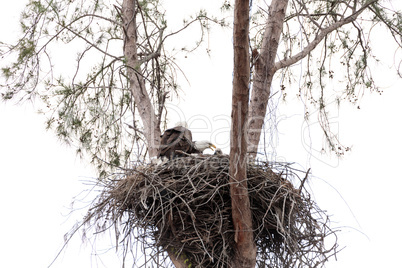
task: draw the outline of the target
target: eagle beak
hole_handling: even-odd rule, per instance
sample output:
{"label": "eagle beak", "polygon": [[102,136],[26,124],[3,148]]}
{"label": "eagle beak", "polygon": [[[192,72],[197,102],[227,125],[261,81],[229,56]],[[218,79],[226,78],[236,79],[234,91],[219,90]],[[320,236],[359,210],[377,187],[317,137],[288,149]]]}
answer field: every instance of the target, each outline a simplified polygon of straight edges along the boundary
{"label": "eagle beak", "polygon": [[210,149],[212,150],[216,149],[216,146],[214,144],[210,143],[209,146]]}

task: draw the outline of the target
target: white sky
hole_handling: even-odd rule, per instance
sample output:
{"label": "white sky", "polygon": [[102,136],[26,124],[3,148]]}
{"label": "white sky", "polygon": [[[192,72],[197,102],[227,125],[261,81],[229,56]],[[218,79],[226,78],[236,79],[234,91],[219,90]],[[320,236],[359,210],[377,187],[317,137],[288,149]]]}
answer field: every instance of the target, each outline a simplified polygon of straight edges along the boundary
{"label": "white sky", "polygon": [[[333,227],[344,227],[338,235],[340,247],[347,247],[338,254],[338,260],[333,259],[326,265],[331,268],[350,267],[399,267],[402,235],[399,231],[402,181],[398,169],[401,160],[402,142],[402,131],[399,117],[402,113],[400,102],[402,98],[402,81],[394,79],[395,70],[384,68],[392,64],[392,50],[390,54],[382,54],[390,61],[377,69],[377,75],[383,79],[384,95],[366,94],[360,104],[361,110],[346,104],[330,121],[339,128],[339,135],[346,145],[353,145],[353,150],[342,159],[320,155],[315,149],[319,150],[320,143],[314,142],[311,149],[302,134],[307,134],[300,104],[291,98],[288,104],[281,109],[276,158],[297,163],[304,169],[311,167],[314,176],[308,183],[319,206],[332,215]],[[85,182],[95,175],[93,171],[75,156],[74,149],[61,145],[53,133],[44,131],[44,118],[36,114],[31,105],[16,106],[0,103],[0,166],[1,170],[0,207],[1,211],[0,232],[1,250],[0,267],[47,267],[63,243],[63,236],[82,215],[84,209],[68,217],[73,197],[90,188]],[[181,66],[190,81],[190,85],[183,84],[185,98],[177,103],[180,109],[176,116],[172,116],[172,124],[182,117],[188,121],[196,120],[203,114],[209,123],[207,129],[195,131],[195,139],[210,139],[225,148],[225,126],[230,115],[232,61],[230,52],[231,36],[217,32],[211,34],[209,42],[213,48],[211,59],[200,53],[183,58]],[[93,256],[93,245],[84,245],[77,236],[53,267],[121,267],[121,263],[112,250],[100,258]],[[15,2],[12,7],[8,1],[7,8],[0,9],[0,40],[5,40],[4,36],[10,34],[17,23],[22,4]],[[107,247],[110,238],[106,236],[98,248]],[[379,39],[378,48],[384,47],[390,40]],[[314,125],[309,129],[314,133]]]}

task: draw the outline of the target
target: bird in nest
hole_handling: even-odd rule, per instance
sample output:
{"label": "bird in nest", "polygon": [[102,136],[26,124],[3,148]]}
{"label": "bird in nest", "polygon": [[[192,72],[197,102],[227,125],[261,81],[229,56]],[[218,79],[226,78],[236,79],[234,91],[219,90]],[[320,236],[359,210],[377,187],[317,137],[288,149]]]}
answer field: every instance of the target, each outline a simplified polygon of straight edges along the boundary
{"label": "bird in nest", "polygon": [[[195,141],[192,140],[192,134],[190,130],[186,127],[181,125],[177,125],[177,126],[166,130],[161,137],[160,145],[158,154],[158,158],[164,158],[172,159],[179,156],[184,155],[181,152],[185,154],[202,154],[204,150],[209,149],[213,150],[217,148],[213,143],[207,140]],[[222,151],[219,148],[218,153]]]}

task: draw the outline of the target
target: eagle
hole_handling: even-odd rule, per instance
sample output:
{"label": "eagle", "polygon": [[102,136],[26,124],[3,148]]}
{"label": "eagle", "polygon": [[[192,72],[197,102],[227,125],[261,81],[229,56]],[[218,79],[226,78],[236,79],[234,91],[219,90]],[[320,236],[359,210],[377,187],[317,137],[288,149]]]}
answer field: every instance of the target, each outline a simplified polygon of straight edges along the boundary
{"label": "eagle", "polygon": [[212,150],[216,148],[216,146],[210,142],[205,140],[192,142],[192,134],[190,130],[185,127],[181,126],[177,126],[166,130],[161,136],[160,149],[159,147],[158,158],[165,157],[169,159],[172,159],[180,155],[175,151],[179,150],[183,152],[188,154],[197,153],[203,153],[204,150],[208,148],[212,149]]}

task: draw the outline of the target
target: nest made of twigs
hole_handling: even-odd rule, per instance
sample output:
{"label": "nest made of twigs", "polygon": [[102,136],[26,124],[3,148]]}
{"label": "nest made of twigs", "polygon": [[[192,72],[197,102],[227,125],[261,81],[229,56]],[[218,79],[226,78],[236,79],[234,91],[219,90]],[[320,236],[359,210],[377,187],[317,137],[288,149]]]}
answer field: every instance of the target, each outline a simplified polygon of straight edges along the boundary
{"label": "nest made of twigs", "polygon": [[[153,255],[167,256],[164,252],[168,249],[185,258],[187,263],[194,267],[228,267],[233,254],[234,232],[231,211],[229,172],[229,159],[227,155],[215,156],[198,155],[177,158],[160,165],[149,164],[139,165],[126,172],[124,176],[108,181],[85,220],[91,226],[114,226],[118,231],[116,235],[123,241],[131,237],[153,249]],[[320,267],[337,251],[336,234],[328,227],[328,217],[313,202],[302,186],[306,178],[300,178],[288,164],[269,164],[265,162],[247,164],[247,181],[253,221],[254,237],[257,248],[257,266],[262,267]],[[296,189],[290,181],[299,179],[301,183],[300,189]],[[329,244],[324,242],[327,237],[332,235],[336,238]],[[151,257],[147,260],[158,263],[157,258]]]}

